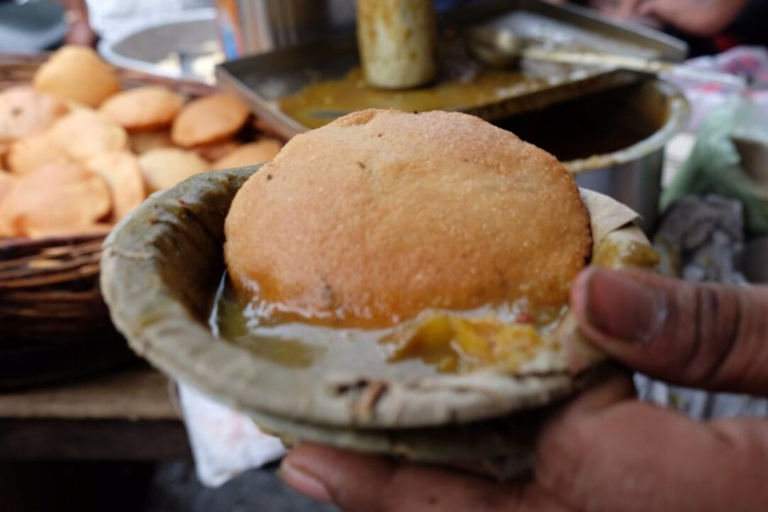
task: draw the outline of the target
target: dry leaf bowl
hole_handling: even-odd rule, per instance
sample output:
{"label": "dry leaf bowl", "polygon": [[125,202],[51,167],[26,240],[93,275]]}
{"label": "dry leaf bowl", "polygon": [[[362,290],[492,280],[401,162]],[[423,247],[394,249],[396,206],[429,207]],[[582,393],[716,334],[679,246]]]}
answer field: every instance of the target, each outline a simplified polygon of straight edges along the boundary
{"label": "dry leaf bowl", "polygon": [[[345,372],[287,367],[214,336],[209,325],[214,298],[223,276],[224,221],[237,190],[259,166],[197,175],[173,189],[154,196],[118,224],[105,243],[102,261],[102,288],[114,322],[135,351],[170,376],[194,386],[220,400],[251,415],[258,424],[289,442],[312,440],[361,450],[399,454],[421,460],[448,462],[463,460],[503,461],[518,469],[529,454],[530,440],[549,405],[570,395],[589,377],[604,358],[582,341],[573,318],[568,315],[558,328],[568,343],[545,367],[535,365],[516,375],[489,372],[455,375],[410,376],[355,368]],[[608,266],[623,266],[636,247],[648,248],[648,241],[634,223],[635,213],[605,196],[584,193],[585,202],[592,213],[595,261]]]}

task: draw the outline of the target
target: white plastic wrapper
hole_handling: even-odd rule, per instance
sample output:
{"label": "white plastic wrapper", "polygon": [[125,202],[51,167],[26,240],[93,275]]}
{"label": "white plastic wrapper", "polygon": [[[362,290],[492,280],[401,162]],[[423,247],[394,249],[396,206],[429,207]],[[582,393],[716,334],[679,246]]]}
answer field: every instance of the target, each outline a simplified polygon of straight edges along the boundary
{"label": "white plastic wrapper", "polygon": [[218,487],[249,469],[259,468],[281,458],[286,452],[279,438],[262,433],[249,417],[217,402],[188,385],[179,383],[178,387],[181,405],[194,458],[198,477],[203,484],[209,487]]}

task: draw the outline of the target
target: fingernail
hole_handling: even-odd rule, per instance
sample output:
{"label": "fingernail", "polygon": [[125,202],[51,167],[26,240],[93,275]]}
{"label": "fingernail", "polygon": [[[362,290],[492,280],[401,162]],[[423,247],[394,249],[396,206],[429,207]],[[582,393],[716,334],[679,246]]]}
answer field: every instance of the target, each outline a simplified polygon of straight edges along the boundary
{"label": "fingernail", "polygon": [[665,295],[647,284],[634,279],[629,274],[601,269],[593,269],[587,286],[587,313],[590,324],[605,335],[616,340],[639,343],[647,343],[659,333],[667,316]]}
{"label": "fingernail", "polygon": [[331,495],[325,485],[315,477],[302,469],[292,464],[286,458],[281,465],[278,471],[278,475],[288,486],[301,493],[318,501],[326,503],[332,503]]}

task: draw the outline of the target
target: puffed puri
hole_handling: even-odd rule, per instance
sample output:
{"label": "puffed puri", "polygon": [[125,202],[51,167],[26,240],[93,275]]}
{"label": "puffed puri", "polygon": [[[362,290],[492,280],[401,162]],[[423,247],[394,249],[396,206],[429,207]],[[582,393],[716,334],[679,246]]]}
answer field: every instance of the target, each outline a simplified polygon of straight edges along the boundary
{"label": "puffed puri", "polygon": [[281,312],[282,318],[294,318],[322,325],[374,328],[393,325],[429,309],[466,310],[486,305],[524,301],[532,308],[565,305],[572,281],[589,259],[592,245],[589,215],[572,175],[552,155],[476,117],[458,113],[434,112],[416,114],[382,110],[365,110],[341,118],[324,127],[295,137],[274,160],[249,179],[235,197],[225,223],[225,258],[232,281],[241,299]]}

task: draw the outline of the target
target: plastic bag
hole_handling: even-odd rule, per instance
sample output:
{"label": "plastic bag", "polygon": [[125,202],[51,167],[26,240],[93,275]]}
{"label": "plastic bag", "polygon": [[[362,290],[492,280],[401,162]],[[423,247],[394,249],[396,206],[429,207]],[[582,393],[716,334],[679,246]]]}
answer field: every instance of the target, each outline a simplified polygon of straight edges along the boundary
{"label": "plastic bag", "polygon": [[742,158],[733,139],[742,138],[768,145],[768,120],[762,110],[747,97],[734,97],[722,106],[712,111],[704,121],[698,134],[696,145],[682,169],[662,195],[662,208],[665,209],[676,200],[687,194],[701,195],[714,194],[731,198],[739,201],[744,205],[746,232],[751,236],[768,235],[768,209],[766,202],[757,184],[747,173],[742,164]]}

